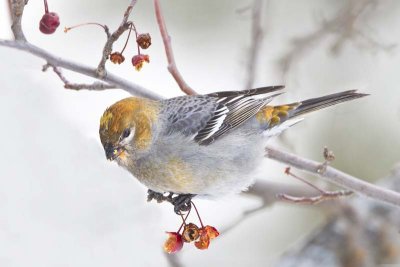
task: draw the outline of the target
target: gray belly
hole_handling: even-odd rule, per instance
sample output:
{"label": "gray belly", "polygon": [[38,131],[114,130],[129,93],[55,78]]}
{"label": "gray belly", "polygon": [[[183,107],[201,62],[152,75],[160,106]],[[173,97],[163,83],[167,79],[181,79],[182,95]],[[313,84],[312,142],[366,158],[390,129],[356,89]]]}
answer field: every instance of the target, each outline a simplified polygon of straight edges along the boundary
{"label": "gray belly", "polygon": [[160,192],[189,193],[196,194],[217,196],[226,194],[239,192],[247,188],[252,182],[253,177],[252,173],[260,163],[263,158],[264,149],[262,135],[249,135],[236,132],[220,139],[208,146],[200,146],[188,138],[182,138],[182,136],[169,136],[159,141],[156,147],[158,149],[153,151],[137,165],[134,171],[136,177],[144,184],[151,189]]}

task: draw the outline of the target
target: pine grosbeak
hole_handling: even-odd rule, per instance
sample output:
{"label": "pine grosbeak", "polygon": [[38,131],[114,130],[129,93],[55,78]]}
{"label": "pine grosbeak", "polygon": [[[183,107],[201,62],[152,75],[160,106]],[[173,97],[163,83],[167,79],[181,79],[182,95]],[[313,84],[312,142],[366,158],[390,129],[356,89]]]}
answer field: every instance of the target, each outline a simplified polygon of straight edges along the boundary
{"label": "pine grosbeak", "polygon": [[105,111],[100,122],[100,138],[108,160],[114,160],[131,173],[152,192],[161,193],[168,192],[178,194],[176,201],[175,211],[183,210],[183,204],[190,205],[190,199],[195,195],[217,196],[244,190],[252,183],[252,172],[263,159],[265,141],[271,136],[278,134],[301,120],[301,116],[309,112],[365,96],[352,90],[284,105],[268,105],[284,86],[272,86],[242,91],[217,92],[205,95],[183,96],[157,101],[142,98],[132,97],[118,101]]}

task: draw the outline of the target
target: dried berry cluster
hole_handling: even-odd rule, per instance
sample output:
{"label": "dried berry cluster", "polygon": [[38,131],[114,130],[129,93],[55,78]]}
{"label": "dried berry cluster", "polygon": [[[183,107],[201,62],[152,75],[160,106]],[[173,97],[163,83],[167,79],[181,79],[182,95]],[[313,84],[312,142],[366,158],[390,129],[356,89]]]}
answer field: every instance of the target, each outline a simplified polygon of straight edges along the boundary
{"label": "dried berry cluster", "polygon": [[[126,22],[126,26],[129,30],[128,36],[124,46],[121,52],[116,51],[111,53],[108,58],[112,63],[117,64],[122,64],[125,60],[123,53],[128,43],[132,30],[134,31],[136,36],[137,54],[132,57],[131,61],[136,70],[140,71],[144,64],[150,62],[149,55],[141,53],[141,49],[146,49],[150,47],[151,43],[151,37],[149,33],[138,33],[134,24],[132,21]],[[54,12],[49,12],[47,0],[44,0],[45,13],[40,21],[39,28],[42,33],[47,34],[53,34],[56,30],[60,24],[59,16]],[[91,23],[85,23],[70,27],[66,27],[63,32],[67,32],[70,30],[81,26],[88,25],[95,25],[99,26],[108,31],[108,28],[104,25],[97,23],[89,22]]]}
{"label": "dried berry cluster", "polygon": [[141,54],[140,48],[141,49],[147,49],[151,44],[151,37],[149,33],[146,33],[138,34],[136,28],[133,23],[134,22],[129,22],[129,31],[127,39],[125,44],[123,48],[120,53],[117,51],[110,54],[109,59],[115,64],[120,64],[124,62],[125,58],[123,55],[123,53],[126,47],[132,30],[135,32],[136,37],[137,51],[137,55],[133,56],[131,60],[132,64],[135,68],[139,72],[143,66],[144,63],[149,63],[149,56],[145,54]]}
{"label": "dried berry cluster", "polygon": [[194,242],[195,246],[199,249],[203,250],[208,249],[211,240],[216,238],[219,234],[216,228],[208,225],[204,226],[202,222],[196,207],[192,202],[200,222],[201,226],[202,227],[198,227],[195,223],[186,223],[186,220],[189,215],[190,210],[184,219],[183,215],[182,218],[183,222],[177,232],[167,232],[168,238],[164,244],[164,250],[168,253],[175,253],[181,250],[184,243],[189,243]]}

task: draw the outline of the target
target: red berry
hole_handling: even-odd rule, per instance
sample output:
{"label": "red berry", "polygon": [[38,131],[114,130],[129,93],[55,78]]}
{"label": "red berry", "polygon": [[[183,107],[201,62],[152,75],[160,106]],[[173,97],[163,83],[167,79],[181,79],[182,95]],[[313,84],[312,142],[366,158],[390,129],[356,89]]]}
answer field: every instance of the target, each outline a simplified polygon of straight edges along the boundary
{"label": "red berry", "polygon": [[149,63],[149,57],[148,55],[141,54],[133,56],[131,62],[132,60],[132,64],[138,72],[139,71],[140,71],[143,66],[143,65],[145,62]]}
{"label": "red berry", "polygon": [[164,250],[168,253],[173,253],[177,252],[181,250],[183,246],[182,236],[178,233],[174,232],[167,232],[168,236],[168,238],[164,244]]}
{"label": "red berry", "polygon": [[59,16],[54,12],[48,12],[46,13],[45,13],[40,21],[40,25],[39,28],[42,33],[47,34],[51,34],[55,32],[57,28],[60,24]]}

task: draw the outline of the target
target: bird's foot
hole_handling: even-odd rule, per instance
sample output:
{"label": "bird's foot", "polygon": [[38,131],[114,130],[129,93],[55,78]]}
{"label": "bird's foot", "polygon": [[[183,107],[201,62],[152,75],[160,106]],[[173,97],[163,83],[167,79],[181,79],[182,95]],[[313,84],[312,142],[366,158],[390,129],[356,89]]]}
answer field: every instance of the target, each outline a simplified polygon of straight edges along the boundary
{"label": "bird's foot", "polygon": [[161,203],[165,201],[171,202],[172,200],[172,193],[168,193],[170,194],[166,196],[164,194],[157,192],[154,191],[150,189],[148,189],[147,201],[149,202],[153,200],[153,199],[157,201],[157,203]]}
{"label": "bird's foot", "polygon": [[175,194],[171,192],[166,195],[162,193],[156,192],[150,189],[148,190],[147,201],[149,202],[153,200],[153,199],[157,201],[157,203],[161,203],[166,201],[171,203],[174,207],[174,209],[175,213],[179,215],[183,212],[189,211],[191,208],[191,202],[192,198],[196,195],[192,194],[176,194],[176,196],[172,196]]}
{"label": "bird's foot", "polygon": [[174,210],[176,214],[180,215],[183,213],[181,212],[189,211],[191,208],[191,204],[192,198],[196,195],[192,194],[180,194],[171,199],[171,203],[174,207]]}

